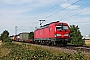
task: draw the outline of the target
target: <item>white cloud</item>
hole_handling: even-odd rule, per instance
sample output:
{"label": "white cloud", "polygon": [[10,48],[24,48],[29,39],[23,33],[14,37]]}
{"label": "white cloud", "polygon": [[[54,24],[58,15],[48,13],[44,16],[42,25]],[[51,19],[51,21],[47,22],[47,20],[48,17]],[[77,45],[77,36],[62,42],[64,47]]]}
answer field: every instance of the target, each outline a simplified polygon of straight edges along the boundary
{"label": "white cloud", "polygon": [[62,9],[63,8],[74,9],[78,9],[79,7],[79,6],[68,4],[70,3],[63,3],[65,4],[61,4]]}
{"label": "white cloud", "polygon": [[78,12],[78,13],[81,12],[79,15],[90,15],[90,8],[86,8],[84,9],[80,9]]}
{"label": "white cloud", "polygon": [[[90,18],[83,17],[79,17],[79,18],[74,17],[72,18],[69,20],[67,20],[71,23],[82,24],[90,23],[89,20],[90,22]],[[73,18],[74,18],[74,19],[73,20]]]}

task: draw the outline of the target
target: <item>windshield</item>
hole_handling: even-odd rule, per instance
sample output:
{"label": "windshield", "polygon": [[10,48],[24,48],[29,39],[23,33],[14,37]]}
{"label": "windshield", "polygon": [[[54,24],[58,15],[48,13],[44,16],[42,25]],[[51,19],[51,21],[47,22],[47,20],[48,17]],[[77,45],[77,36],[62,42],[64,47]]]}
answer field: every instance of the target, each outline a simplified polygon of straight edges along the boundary
{"label": "windshield", "polygon": [[68,26],[56,26],[56,30],[68,30]]}
{"label": "windshield", "polygon": [[56,26],[56,30],[62,30],[64,28],[61,26]]}
{"label": "windshield", "polygon": [[65,30],[68,30],[68,26],[63,26],[64,31]]}

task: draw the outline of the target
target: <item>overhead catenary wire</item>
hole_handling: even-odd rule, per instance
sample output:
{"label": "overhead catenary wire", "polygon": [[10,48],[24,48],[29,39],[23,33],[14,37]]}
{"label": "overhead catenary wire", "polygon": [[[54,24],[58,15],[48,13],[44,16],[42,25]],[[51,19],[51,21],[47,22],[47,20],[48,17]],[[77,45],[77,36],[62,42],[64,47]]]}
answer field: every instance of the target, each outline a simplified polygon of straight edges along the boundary
{"label": "overhead catenary wire", "polygon": [[90,9],[83,11],[75,14],[69,17],[75,16],[79,14],[86,13],[84,12],[90,11]]}
{"label": "overhead catenary wire", "polygon": [[[75,2],[65,8],[62,9],[46,17],[45,17],[46,14],[49,10],[50,12],[56,9],[55,8],[57,8],[56,6],[59,4],[55,4],[55,5],[43,13],[43,15],[40,16],[44,16],[45,18],[44,19],[48,18],[71,6],[71,5],[73,5],[79,2],[79,1],[81,1],[81,0],[79,0]],[[39,18],[39,17],[34,19],[42,19],[42,17]],[[60,1],[59,3],[63,1]],[[67,2],[64,2],[62,4]],[[58,6],[59,8],[60,6]],[[54,9],[53,9],[54,8]],[[51,9],[52,9],[52,10]]]}
{"label": "overhead catenary wire", "polygon": [[60,4],[62,1],[63,3],[61,4],[65,3],[67,3],[65,2],[67,1],[63,2],[63,0],[61,1],[60,2],[56,4],[52,7],[43,13],[43,14],[40,19],[41,19],[41,18],[46,16],[47,12],[49,12],[49,13],[60,7],[58,4]]}
{"label": "overhead catenary wire", "polygon": [[[67,8],[70,7],[70,6],[75,4],[79,2],[80,1],[82,0],[79,0],[73,3],[69,6],[68,6],[65,8],[61,10],[56,12],[56,13],[60,13],[58,12],[62,11]],[[54,5],[53,8],[55,7]],[[48,9],[47,12],[49,11]],[[52,9],[52,8],[51,7],[51,9]],[[50,9],[50,11],[51,11],[51,10]]]}
{"label": "overhead catenary wire", "polygon": [[[90,11],[90,9],[88,9],[84,11],[72,15],[65,18],[64,18],[65,20],[66,18],[71,18],[72,17],[86,12],[85,12]],[[63,19],[62,19],[63,20]],[[61,20],[60,20],[61,21]]]}
{"label": "overhead catenary wire", "polygon": [[[78,8],[77,10],[81,9],[79,8],[83,9],[88,8],[86,7],[90,6],[90,2],[87,3]],[[72,14],[71,10],[70,12],[68,12],[59,20],[61,21],[62,20],[67,16],[75,13],[74,11]],[[76,11],[76,10],[75,9],[75,11]],[[59,15],[59,17],[60,17],[60,16]]]}
{"label": "overhead catenary wire", "polygon": [[[47,12],[49,12],[53,11],[53,7],[54,9],[58,4],[59,3],[56,4],[48,9],[44,12],[43,11],[43,15],[41,15],[33,19],[37,19],[39,17],[40,20],[41,18],[41,16],[45,16]],[[60,3],[64,0],[62,0],[59,2]],[[64,3],[65,3],[65,2],[64,1]],[[58,7],[59,7],[59,6],[58,5]]]}
{"label": "overhead catenary wire", "polygon": [[47,18],[48,18],[60,12],[61,11],[62,11],[67,8],[81,1],[82,0],[79,0],[75,2],[65,8],[63,8],[60,10],[46,17]]}

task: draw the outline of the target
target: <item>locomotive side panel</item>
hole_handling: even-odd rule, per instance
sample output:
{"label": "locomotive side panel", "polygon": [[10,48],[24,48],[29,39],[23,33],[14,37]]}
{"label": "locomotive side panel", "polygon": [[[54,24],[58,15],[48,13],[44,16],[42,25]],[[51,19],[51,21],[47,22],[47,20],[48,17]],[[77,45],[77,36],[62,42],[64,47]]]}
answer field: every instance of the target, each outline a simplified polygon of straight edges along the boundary
{"label": "locomotive side panel", "polygon": [[51,24],[49,27],[49,36],[52,40],[54,38],[55,30],[55,24]]}
{"label": "locomotive side panel", "polygon": [[48,27],[41,30],[43,30],[43,38],[47,40],[49,37],[49,28]]}
{"label": "locomotive side panel", "polygon": [[34,39],[37,40],[40,38],[40,30],[35,30],[34,33]]}

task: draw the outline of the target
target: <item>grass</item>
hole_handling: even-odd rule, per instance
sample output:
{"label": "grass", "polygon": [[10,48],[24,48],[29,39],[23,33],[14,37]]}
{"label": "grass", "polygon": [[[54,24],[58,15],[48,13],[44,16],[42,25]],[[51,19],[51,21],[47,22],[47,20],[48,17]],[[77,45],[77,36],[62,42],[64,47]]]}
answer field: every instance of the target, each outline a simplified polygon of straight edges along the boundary
{"label": "grass", "polygon": [[1,48],[0,46],[0,57],[2,57],[9,54],[11,50],[7,48]]}
{"label": "grass", "polygon": [[0,46],[0,60],[80,60],[78,59],[82,60],[86,60],[85,57],[89,58],[90,57],[85,56],[80,52],[79,51],[73,55],[71,54],[65,53],[58,50],[50,49],[52,48],[48,49],[36,46],[30,44],[20,43],[5,43],[1,45]]}
{"label": "grass", "polygon": [[90,46],[90,40],[85,40],[85,44],[88,46]]}

